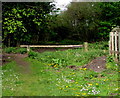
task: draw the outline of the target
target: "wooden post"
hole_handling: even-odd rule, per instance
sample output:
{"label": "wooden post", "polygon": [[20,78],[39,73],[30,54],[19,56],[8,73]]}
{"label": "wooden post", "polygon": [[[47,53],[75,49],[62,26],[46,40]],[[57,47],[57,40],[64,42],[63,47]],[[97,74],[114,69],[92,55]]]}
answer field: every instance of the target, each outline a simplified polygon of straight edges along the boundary
{"label": "wooden post", "polygon": [[111,56],[111,40],[110,38],[109,45],[109,53]]}
{"label": "wooden post", "polygon": [[119,50],[118,48],[119,54],[118,53],[119,56],[119,62],[120,60],[120,32],[118,32],[118,46]]}
{"label": "wooden post", "polygon": [[112,55],[114,55],[114,35],[112,31],[111,33],[111,45]]}
{"label": "wooden post", "polygon": [[31,51],[30,50],[30,46],[28,44],[27,48],[27,52]]}
{"label": "wooden post", "polygon": [[88,42],[84,42],[84,48],[87,53],[88,50]]}
{"label": "wooden post", "polygon": [[111,46],[112,42],[112,32],[110,32],[109,36],[110,34],[109,41],[109,54],[112,55],[112,44]]}
{"label": "wooden post", "polygon": [[117,32],[115,32],[115,57],[117,60]]}

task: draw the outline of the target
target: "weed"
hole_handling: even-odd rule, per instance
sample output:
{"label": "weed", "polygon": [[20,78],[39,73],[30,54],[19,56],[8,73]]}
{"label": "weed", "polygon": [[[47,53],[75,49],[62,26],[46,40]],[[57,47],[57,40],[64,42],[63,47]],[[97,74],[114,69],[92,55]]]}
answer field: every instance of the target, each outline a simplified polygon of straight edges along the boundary
{"label": "weed", "polygon": [[94,48],[92,49],[97,49],[108,50],[108,42],[100,41],[102,42],[90,43],[89,44],[89,49]]}
{"label": "weed", "polygon": [[55,59],[53,58],[51,62],[52,63],[48,65],[51,66],[56,69],[63,68],[61,67],[66,67],[67,65],[65,60],[63,59]]}
{"label": "weed", "polygon": [[7,53],[12,53],[17,49],[14,47],[7,47],[9,48],[5,48],[3,51]]}
{"label": "weed", "polygon": [[38,55],[38,53],[33,51],[31,51],[28,53],[28,57],[35,59]]}
{"label": "weed", "polygon": [[114,62],[114,57],[112,56],[108,56],[107,59],[108,64],[110,62]]}
{"label": "weed", "polygon": [[23,54],[27,53],[27,49],[25,48],[18,48],[18,50],[17,48],[15,52],[14,50],[14,53],[18,53]]}
{"label": "weed", "polygon": [[107,69],[118,70],[118,64],[114,61],[113,56],[108,56],[107,59],[106,67]]}
{"label": "weed", "polygon": [[22,54],[27,53],[27,52],[26,48],[22,48],[18,47],[20,48],[12,47],[6,47],[8,48],[4,48],[3,51],[6,53],[21,53]]}

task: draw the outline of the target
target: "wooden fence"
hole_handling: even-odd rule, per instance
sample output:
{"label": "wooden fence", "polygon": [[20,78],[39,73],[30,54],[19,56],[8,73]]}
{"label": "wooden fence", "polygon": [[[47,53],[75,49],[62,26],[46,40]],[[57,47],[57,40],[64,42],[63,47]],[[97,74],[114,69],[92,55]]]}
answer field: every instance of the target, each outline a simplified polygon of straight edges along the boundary
{"label": "wooden fence", "polygon": [[30,47],[44,47],[48,48],[53,47],[53,48],[60,47],[64,47],[62,48],[68,47],[75,48],[80,47],[84,47],[86,52],[87,50],[88,52],[88,43],[86,42],[84,42],[84,45],[20,45],[20,47],[27,47],[27,51],[29,52],[30,51]]}
{"label": "wooden fence", "polygon": [[110,36],[109,45],[109,51],[110,55],[113,55],[114,56],[116,60],[120,61],[120,32],[116,31],[114,32],[110,32]]}

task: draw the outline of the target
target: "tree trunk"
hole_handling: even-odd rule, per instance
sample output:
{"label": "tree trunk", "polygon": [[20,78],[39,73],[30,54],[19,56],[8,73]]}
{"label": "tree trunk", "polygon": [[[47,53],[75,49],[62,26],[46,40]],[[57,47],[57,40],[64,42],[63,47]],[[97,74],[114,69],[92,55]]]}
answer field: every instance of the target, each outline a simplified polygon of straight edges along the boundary
{"label": "tree trunk", "polygon": [[20,47],[20,41],[17,41],[17,45],[15,46]]}
{"label": "tree trunk", "polygon": [[10,47],[11,40],[10,39],[10,34],[8,37],[8,47]]}

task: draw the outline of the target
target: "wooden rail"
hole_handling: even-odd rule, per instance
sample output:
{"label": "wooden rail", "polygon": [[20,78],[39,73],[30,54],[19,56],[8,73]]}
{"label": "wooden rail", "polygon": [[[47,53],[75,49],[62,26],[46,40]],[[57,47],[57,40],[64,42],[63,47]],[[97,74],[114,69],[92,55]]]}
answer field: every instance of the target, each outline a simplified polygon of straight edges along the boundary
{"label": "wooden rail", "polygon": [[27,51],[29,52],[31,47],[42,47],[40,48],[44,47],[48,48],[52,47],[53,48],[60,47],[64,48],[69,47],[73,48],[71,47],[75,48],[80,47],[84,47],[86,52],[87,50],[88,52],[88,43],[86,42],[85,41],[84,45],[20,45],[20,47],[27,47]]}
{"label": "wooden rail", "polygon": [[83,45],[20,45],[20,47],[83,47]]}

